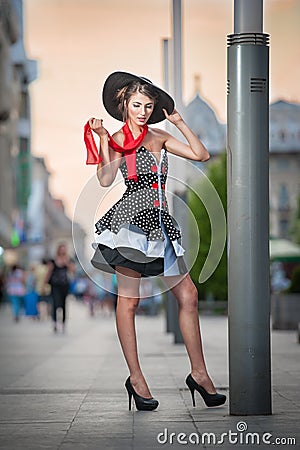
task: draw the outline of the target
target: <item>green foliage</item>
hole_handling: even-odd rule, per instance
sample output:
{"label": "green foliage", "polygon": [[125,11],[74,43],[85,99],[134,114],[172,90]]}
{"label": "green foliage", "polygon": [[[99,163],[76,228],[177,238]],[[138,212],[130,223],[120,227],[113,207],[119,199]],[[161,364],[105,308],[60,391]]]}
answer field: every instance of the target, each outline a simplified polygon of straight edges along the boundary
{"label": "green foliage", "polygon": [[[212,295],[215,300],[227,300],[227,250],[226,245],[219,264],[215,271],[207,281],[200,285],[198,281],[200,273],[208,254],[211,243],[211,228],[209,218],[205,206],[194,192],[190,190],[188,196],[188,204],[197,223],[200,236],[200,247],[197,258],[191,270],[190,275],[198,290],[200,300]],[[210,162],[208,167],[207,176],[214,186],[217,191],[222,203],[223,207],[226,212],[226,159],[226,153],[223,153],[218,160]],[[197,192],[201,192],[202,185],[201,179],[195,186]],[[196,238],[195,233],[191,228],[191,242]]]}
{"label": "green foliage", "polygon": [[298,266],[296,266],[293,271],[291,277],[291,284],[288,290],[288,292],[293,293],[300,293],[300,265]]}
{"label": "green foliage", "polygon": [[297,202],[297,209],[294,218],[292,222],[290,235],[294,243],[300,245],[300,197],[299,195]]}

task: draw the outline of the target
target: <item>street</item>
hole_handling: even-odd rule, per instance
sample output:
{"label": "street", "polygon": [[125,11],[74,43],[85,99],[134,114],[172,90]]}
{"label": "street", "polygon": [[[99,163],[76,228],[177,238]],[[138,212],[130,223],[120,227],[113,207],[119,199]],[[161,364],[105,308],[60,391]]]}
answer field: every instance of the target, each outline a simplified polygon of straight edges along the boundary
{"label": "street", "polygon": [[[6,306],[0,310],[1,360],[0,379],[1,383],[0,422],[0,450],[25,450],[50,449],[73,450],[140,449],[193,447],[196,442],[199,448],[244,448],[247,432],[257,434],[247,438],[256,439],[249,448],[264,448],[278,437],[282,442],[277,448],[292,446],[287,439],[295,438],[299,447],[299,348],[295,332],[272,332],[273,401],[273,416],[229,416],[227,399],[225,406],[207,409],[200,395],[196,393],[196,408],[192,407],[191,397],[184,380],[190,369],[184,345],[173,343],[173,335],[165,333],[165,315],[152,317],[140,315],[136,317],[138,340],[141,364],[152,393],[160,402],[158,410],[151,412],[128,410],[128,400],[124,385],[128,373],[116,333],[114,316],[105,316],[98,313],[93,318],[89,317],[88,307],[68,297],[68,316],[66,333],[53,333],[50,321],[34,321],[23,316],[19,323],[12,322],[10,308]],[[227,337],[227,318],[223,316],[204,316],[200,318],[206,360],[209,372],[219,392],[228,394]]]}

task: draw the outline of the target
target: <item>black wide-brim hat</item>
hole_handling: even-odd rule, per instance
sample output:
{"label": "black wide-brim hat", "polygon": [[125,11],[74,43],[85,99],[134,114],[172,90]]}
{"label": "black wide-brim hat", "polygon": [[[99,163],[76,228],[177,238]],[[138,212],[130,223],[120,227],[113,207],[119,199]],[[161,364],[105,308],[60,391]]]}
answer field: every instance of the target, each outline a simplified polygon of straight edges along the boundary
{"label": "black wide-brim hat", "polygon": [[104,106],[108,113],[114,118],[123,122],[122,114],[118,107],[120,102],[116,98],[117,92],[134,81],[138,81],[143,84],[147,84],[153,87],[157,91],[158,97],[151,115],[147,123],[150,124],[158,123],[166,118],[162,108],[166,109],[167,113],[170,114],[174,111],[174,101],[168,93],[152,83],[149,79],[126,72],[117,71],[111,74],[106,80],[103,87],[102,97]]}

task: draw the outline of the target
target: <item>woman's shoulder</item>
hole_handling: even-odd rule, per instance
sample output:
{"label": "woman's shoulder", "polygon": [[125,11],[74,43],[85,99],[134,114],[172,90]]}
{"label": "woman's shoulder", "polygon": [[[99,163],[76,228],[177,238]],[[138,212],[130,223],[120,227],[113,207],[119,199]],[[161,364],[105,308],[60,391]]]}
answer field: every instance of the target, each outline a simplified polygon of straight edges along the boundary
{"label": "woman's shoulder", "polygon": [[121,146],[123,145],[124,137],[124,135],[122,129],[119,130],[112,134],[112,137],[117,144]]}
{"label": "woman's shoulder", "polygon": [[155,128],[151,126],[151,129],[149,126],[148,131],[150,131],[150,134],[152,134],[156,136],[165,136],[169,134],[164,130],[159,128]]}
{"label": "woman's shoulder", "polygon": [[161,145],[163,145],[170,134],[164,130],[159,128],[152,128],[151,126],[151,130],[149,127],[150,133],[150,135],[152,138],[160,141]]}
{"label": "woman's shoulder", "polygon": [[149,128],[150,131],[149,136],[152,142],[154,142],[156,147],[164,148],[164,145],[166,140],[169,135],[166,131],[159,128],[154,128],[153,127]]}

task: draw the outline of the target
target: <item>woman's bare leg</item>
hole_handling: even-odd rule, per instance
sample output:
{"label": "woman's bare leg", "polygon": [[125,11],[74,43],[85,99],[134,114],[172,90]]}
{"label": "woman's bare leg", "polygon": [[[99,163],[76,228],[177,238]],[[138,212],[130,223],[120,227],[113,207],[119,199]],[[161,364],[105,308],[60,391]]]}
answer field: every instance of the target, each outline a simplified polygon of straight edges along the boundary
{"label": "woman's bare leg", "polygon": [[136,271],[119,266],[116,266],[116,274],[118,282],[118,296],[116,312],[116,325],[119,338],[123,353],[129,369],[130,375],[130,380],[136,392],[143,397],[148,398],[152,397],[142,372],[138,357],[135,324],[135,315],[139,302],[139,288],[141,275]]}
{"label": "woman's bare leg", "polygon": [[177,280],[182,279],[177,285],[174,281],[175,277],[163,277],[163,281],[167,284],[176,298],[178,303],[178,316],[180,328],[191,364],[191,373],[196,382],[205,388],[208,392],[213,394],[216,392],[213,383],[208,374],[205,362],[202,345],[198,311],[198,292],[189,274],[183,277],[178,275]]}

